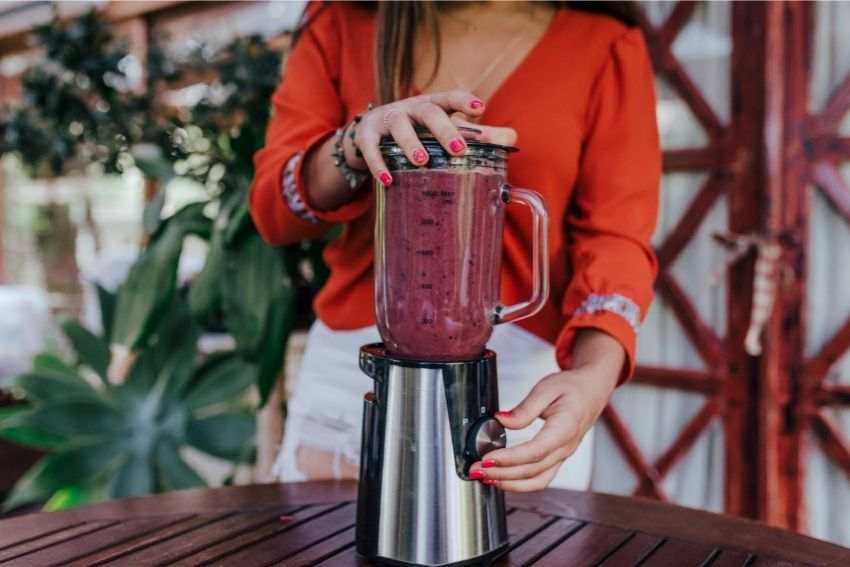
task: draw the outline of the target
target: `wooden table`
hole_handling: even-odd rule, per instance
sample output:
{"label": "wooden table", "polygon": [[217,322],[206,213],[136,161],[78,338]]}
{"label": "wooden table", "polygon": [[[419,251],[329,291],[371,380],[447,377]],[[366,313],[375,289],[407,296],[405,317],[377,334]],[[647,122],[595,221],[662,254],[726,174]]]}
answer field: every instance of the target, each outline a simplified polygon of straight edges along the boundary
{"label": "wooden table", "polygon": [[[34,514],[0,521],[0,565],[31,566],[67,565],[176,566],[205,564],[245,567],[276,565],[294,567],[313,565],[348,567],[367,564],[356,556],[353,548],[355,483],[349,482],[312,483],[252,486],[177,492],[153,497],[126,500],[55,513]],[[551,489],[537,494],[509,496],[509,523],[512,545],[509,555],[496,563],[500,567],[528,565],[545,566],[746,567],[822,565],[850,567],[850,550],[834,545],[756,523],[639,499]]]}

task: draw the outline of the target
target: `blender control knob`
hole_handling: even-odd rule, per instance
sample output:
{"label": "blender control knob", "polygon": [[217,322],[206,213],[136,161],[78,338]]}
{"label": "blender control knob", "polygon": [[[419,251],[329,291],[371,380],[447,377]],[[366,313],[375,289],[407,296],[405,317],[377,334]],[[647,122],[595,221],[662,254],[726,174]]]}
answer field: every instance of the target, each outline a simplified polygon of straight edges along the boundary
{"label": "blender control knob", "polygon": [[481,459],[489,452],[506,447],[506,431],[499,421],[491,417],[482,419],[473,425],[469,432],[469,441],[468,445],[471,458],[477,461]]}

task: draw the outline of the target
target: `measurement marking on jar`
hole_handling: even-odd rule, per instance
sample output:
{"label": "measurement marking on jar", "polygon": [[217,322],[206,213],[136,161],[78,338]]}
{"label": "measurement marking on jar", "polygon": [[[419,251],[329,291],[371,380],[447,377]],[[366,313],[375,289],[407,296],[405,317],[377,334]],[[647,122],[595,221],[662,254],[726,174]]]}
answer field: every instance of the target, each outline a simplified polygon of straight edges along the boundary
{"label": "measurement marking on jar", "polygon": [[422,283],[424,284],[420,284],[420,288],[423,289],[429,289],[427,290],[433,289],[433,285],[429,283]]}
{"label": "measurement marking on jar", "polygon": [[424,317],[421,319],[421,323],[424,324],[432,324],[434,323],[434,319],[432,318]]}
{"label": "measurement marking on jar", "polygon": [[416,251],[415,254],[421,256],[433,256],[434,254],[434,250],[432,249],[422,249]]}
{"label": "measurement marking on jar", "polygon": [[432,218],[421,218],[420,220],[420,224],[424,226],[431,226],[435,225],[435,220]]}
{"label": "measurement marking on jar", "polygon": [[440,191],[430,190],[422,190],[422,195],[426,197],[438,197],[440,193],[438,192]]}

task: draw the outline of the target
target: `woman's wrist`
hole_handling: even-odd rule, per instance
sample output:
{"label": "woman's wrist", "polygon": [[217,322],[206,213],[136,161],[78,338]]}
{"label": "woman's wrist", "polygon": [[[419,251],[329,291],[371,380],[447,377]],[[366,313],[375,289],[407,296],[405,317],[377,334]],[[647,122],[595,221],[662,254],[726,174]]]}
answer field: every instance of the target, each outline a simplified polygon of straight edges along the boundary
{"label": "woman's wrist", "polygon": [[302,170],[303,179],[308,205],[312,208],[319,211],[328,211],[336,209],[352,200],[356,193],[350,189],[346,181],[334,165],[334,136],[330,136],[320,145],[308,151],[303,158],[305,160]]}
{"label": "woman's wrist", "polygon": [[368,168],[354,142],[354,135],[357,127],[356,122],[352,121],[343,131],[342,144],[343,155],[347,166],[351,169],[368,173]]}
{"label": "woman's wrist", "polygon": [[590,328],[586,328],[577,330],[574,341],[571,359],[573,363],[571,370],[582,370],[591,372],[595,375],[602,376],[610,380],[612,390],[616,385],[626,363],[626,353],[621,343],[610,335],[601,330]]}

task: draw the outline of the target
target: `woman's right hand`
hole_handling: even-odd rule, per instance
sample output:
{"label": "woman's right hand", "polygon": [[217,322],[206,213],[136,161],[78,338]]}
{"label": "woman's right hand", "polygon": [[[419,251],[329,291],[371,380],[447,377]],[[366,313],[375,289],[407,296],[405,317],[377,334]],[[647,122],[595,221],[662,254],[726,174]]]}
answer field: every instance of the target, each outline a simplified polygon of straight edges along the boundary
{"label": "woman's right hand", "polygon": [[[451,155],[464,155],[467,143],[457,127],[470,125],[482,132],[474,137],[479,141],[512,145],[516,139],[516,132],[510,128],[489,127],[469,122],[465,118],[476,119],[484,112],[484,102],[471,93],[462,89],[415,96],[377,107],[365,113],[357,126],[353,142],[346,136],[344,146],[346,161],[350,167],[369,170],[373,177],[388,185],[392,184],[392,177],[381,155],[379,144],[382,137],[386,135],[392,136],[413,164],[425,165],[429,158],[414,129],[416,124],[421,125],[428,129]],[[358,148],[363,158],[357,155]]]}

